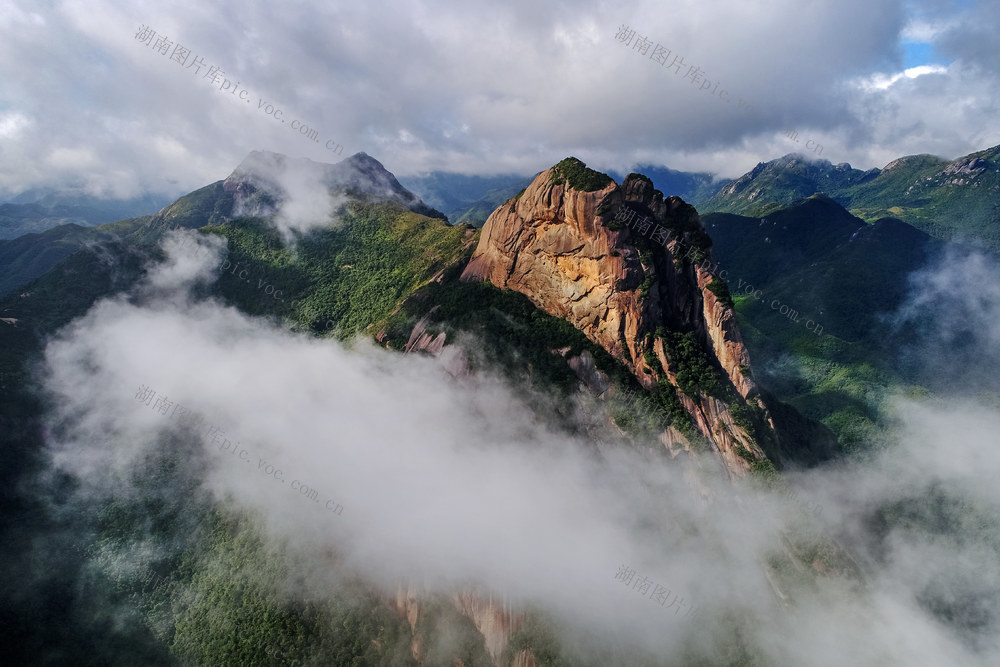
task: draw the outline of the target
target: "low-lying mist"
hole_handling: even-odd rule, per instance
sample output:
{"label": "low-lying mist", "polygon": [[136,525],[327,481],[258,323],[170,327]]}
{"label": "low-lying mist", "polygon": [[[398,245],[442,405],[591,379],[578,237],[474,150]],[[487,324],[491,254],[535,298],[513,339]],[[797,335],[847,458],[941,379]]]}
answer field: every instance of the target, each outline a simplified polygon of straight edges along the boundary
{"label": "low-lying mist", "polygon": [[[292,333],[269,319],[252,318],[217,300],[192,296],[194,286],[212,281],[222,247],[218,241],[198,240],[209,252],[193,256],[173,233],[164,244],[169,256],[130,295],[102,301],[48,344],[40,377],[48,401],[47,438],[54,473],[71,476],[79,509],[156,493],[169,503],[213,501],[256,518],[270,541],[295,564],[294,577],[283,583],[289,596],[337,595],[339,577],[358,577],[389,596],[401,585],[444,596],[473,588],[518,608],[534,608],[562,632],[564,641],[614,644],[669,664],[695,654],[719,665],[735,632],[764,665],[1000,664],[1000,491],[995,482],[1000,471],[1000,414],[974,402],[896,400],[893,445],[859,460],[787,476],[795,494],[747,482],[732,484],[711,458],[669,458],[654,440],[641,447],[596,448],[549,417],[552,400],[485,373],[455,377],[436,359],[387,351],[362,338],[348,344]],[[139,568],[176,548],[166,539],[119,543],[98,567]],[[158,486],[147,476],[154,462],[173,456],[185,461],[187,486]],[[602,406],[582,394],[569,409],[585,421]]]}

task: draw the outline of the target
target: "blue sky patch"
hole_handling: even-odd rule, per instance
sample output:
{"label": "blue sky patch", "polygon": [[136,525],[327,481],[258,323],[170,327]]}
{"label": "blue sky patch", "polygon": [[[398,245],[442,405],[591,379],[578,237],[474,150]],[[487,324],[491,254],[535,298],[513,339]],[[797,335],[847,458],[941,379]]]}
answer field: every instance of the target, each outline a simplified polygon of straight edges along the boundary
{"label": "blue sky patch", "polygon": [[903,65],[905,69],[930,64],[935,64],[935,57],[933,45],[929,43],[903,42],[904,56]]}

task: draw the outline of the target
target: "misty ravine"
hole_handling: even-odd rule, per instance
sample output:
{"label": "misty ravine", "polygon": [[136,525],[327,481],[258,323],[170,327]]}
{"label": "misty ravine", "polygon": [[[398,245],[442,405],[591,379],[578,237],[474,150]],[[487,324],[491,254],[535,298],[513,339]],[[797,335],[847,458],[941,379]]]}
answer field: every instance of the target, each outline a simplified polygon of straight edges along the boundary
{"label": "misty ravine", "polygon": [[[205,420],[203,416],[187,408],[168,400],[165,396],[159,395],[146,385],[141,385],[134,398],[145,404],[155,411],[172,419],[176,417],[179,423],[189,428],[193,428],[202,437],[201,427]],[[210,423],[202,434],[206,441],[220,453],[232,455],[235,460],[250,464],[253,457],[240,441],[234,443],[225,437],[225,431],[216,425]],[[290,489],[306,499],[318,504],[323,503],[324,508],[339,516],[343,514],[343,507],[331,499],[323,499],[317,490],[295,478],[289,485]],[[286,484],[283,471],[258,456],[257,470],[266,476],[281,484]]]}

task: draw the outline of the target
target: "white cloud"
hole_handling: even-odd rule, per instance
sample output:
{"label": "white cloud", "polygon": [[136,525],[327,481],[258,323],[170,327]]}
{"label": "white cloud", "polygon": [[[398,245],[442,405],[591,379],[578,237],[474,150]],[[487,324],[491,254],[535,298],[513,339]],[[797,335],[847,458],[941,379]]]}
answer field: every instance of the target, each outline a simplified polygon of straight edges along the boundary
{"label": "white cloud", "polygon": [[[1000,419],[994,410],[974,404],[898,404],[897,444],[867,460],[791,476],[800,497],[786,498],[730,484],[713,463],[651,458],[620,448],[600,452],[547,422],[547,401],[484,374],[455,380],[433,359],[395,354],[362,341],[349,345],[296,335],[210,300],[192,298],[189,287],[212,278],[220,243],[208,240],[201,258],[180,243],[190,234],[178,234],[166,243],[168,258],[131,297],[101,302],[47,346],[44,382],[54,410],[49,416],[50,446],[57,466],[81,479],[85,493],[124,495],[142,493],[125,474],[157,449],[182,437],[180,421],[135,398],[140,384],[199,414],[224,434],[194,438],[206,485],[218,498],[260,513],[270,534],[295,546],[308,564],[332,549],[352,571],[390,590],[402,578],[445,593],[476,583],[519,604],[535,604],[564,625],[600,643],[609,636],[660,655],[696,644],[718,645],[733,629],[714,620],[723,609],[737,609],[766,664],[987,664],[1000,658],[1000,567],[993,550],[1000,530],[977,522],[971,511],[996,512],[1000,505],[995,479],[1000,467],[995,441]],[[795,606],[783,608],[761,567],[769,558],[786,554],[803,534],[805,500],[823,509],[818,521],[854,558],[863,581],[830,577],[800,589],[778,579]],[[622,563],[707,610],[706,622],[688,622],[613,579]],[[979,629],[966,636],[931,613],[933,607],[974,608]],[[915,519],[882,526],[883,509],[917,512]],[[920,512],[942,511],[942,523],[924,531]],[[317,491],[315,500],[292,488],[295,481]],[[937,503],[937,497],[960,499],[955,506]]]}
{"label": "white cloud", "polygon": [[22,10],[14,0],[3,0],[0,4],[0,27],[12,29],[19,29],[26,25],[42,26],[46,24],[44,17],[36,12],[26,11]]}
{"label": "white cloud", "polygon": [[[624,9],[590,1],[568,7],[560,3],[455,3],[430,9],[418,3],[384,8],[299,2],[291,8],[256,4],[234,13],[225,5],[184,2],[166,7],[149,2],[119,3],[98,0],[38,7],[33,3],[8,3],[12,15],[39,14],[45,27],[28,22],[0,46],[0,109],[35,120],[8,144],[0,185],[10,191],[71,178],[45,169],[42,156],[87,145],[100,158],[97,165],[77,164],[75,176],[100,191],[145,189],[180,194],[224,177],[251,150],[269,150],[331,163],[341,158],[325,146],[341,144],[346,155],[365,150],[400,175],[433,170],[534,173],[571,154],[602,168],[621,167],[647,155],[676,169],[707,169],[735,177],[761,161],[804,149],[807,138],[824,146],[822,157],[868,169],[906,153],[934,152],[953,158],[999,138],[955,130],[951,108],[953,99],[968,100],[958,118],[963,127],[989,127],[996,115],[989,109],[999,86],[992,39],[981,39],[982,26],[995,24],[990,6],[934,15],[936,51],[959,63],[936,88],[850,84],[900,69],[899,35],[923,36],[931,24],[918,7],[895,0],[874,5],[865,1],[798,3],[787,0],[752,6],[730,0],[670,6],[647,1]],[[214,89],[204,77],[133,38],[142,23],[189,49],[248,92],[247,100]],[[624,22],[683,59],[685,71],[675,75],[612,37]],[[692,86],[684,76],[692,65],[733,98],[729,104]],[[292,120],[304,123],[318,133],[319,143],[291,129]],[[801,143],[782,137],[775,124],[797,131]],[[755,117],[735,107],[741,98],[761,112]],[[282,110],[280,119],[257,108],[261,101]],[[115,170],[123,165],[130,175],[124,184]],[[166,150],[160,136],[178,143]]]}
{"label": "white cloud", "polygon": [[57,148],[52,151],[46,161],[47,166],[59,170],[87,170],[92,168],[98,164],[97,158],[93,151],[85,147],[78,147],[74,148]]}
{"label": "white cloud", "polygon": [[900,34],[901,39],[908,42],[934,44],[944,34],[961,26],[964,17],[959,13],[958,15],[937,15],[933,19],[923,18],[913,18],[907,22]]}
{"label": "white cloud", "polygon": [[10,113],[0,114],[0,136],[9,139],[15,139],[21,132],[25,128],[31,124],[31,120],[23,114],[12,112]]}
{"label": "white cloud", "polygon": [[910,79],[914,79],[920,76],[930,74],[943,74],[948,72],[948,68],[940,65],[922,65],[906,69],[900,73],[890,74],[876,74],[859,80],[857,85],[863,90],[868,91],[883,91],[891,87],[899,81],[905,78]]}

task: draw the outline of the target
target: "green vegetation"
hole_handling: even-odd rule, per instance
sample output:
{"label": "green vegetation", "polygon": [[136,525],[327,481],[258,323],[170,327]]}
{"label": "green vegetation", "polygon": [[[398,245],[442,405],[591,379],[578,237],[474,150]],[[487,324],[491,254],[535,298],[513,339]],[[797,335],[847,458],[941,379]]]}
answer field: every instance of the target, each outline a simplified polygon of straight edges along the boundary
{"label": "green vegetation", "polygon": [[599,191],[614,181],[607,175],[588,168],[585,163],[574,157],[569,157],[559,162],[553,169],[553,183],[562,183],[573,189],[583,192]]}
{"label": "green vegetation", "polygon": [[[92,228],[85,228],[75,224],[67,224],[11,240],[0,240],[0,295],[9,294],[44,274],[86,245],[98,246],[113,242],[116,236],[102,229]],[[141,224],[143,218],[132,224]]]}
{"label": "green vegetation", "polygon": [[[339,337],[350,337],[386,319],[399,303],[463,253],[468,240],[469,228],[456,226],[412,212],[396,204],[350,204],[339,227],[318,230],[298,242],[295,253],[285,246],[272,226],[264,220],[249,218],[237,219],[224,226],[206,228],[205,232],[224,236],[229,244],[228,262],[234,267],[238,264],[249,273],[249,283],[225,272],[220,275],[219,287],[223,295],[251,314],[279,314],[319,334],[333,329]],[[261,284],[274,286],[269,295]]]}
{"label": "green vegetation", "polygon": [[[315,231],[290,250],[267,221],[250,217],[204,227],[202,232],[227,239],[229,264],[248,272],[249,280],[221,271],[215,290],[247,313],[280,318],[320,334],[332,329],[341,337],[384,329],[387,345],[402,349],[416,321],[428,316],[428,333],[447,333],[449,341],[469,334],[477,339],[470,365],[502,370],[512,380],[555,395],[554,406],[577,391],[581,382],[566,360],[587,351],[617,390],[632,389],[640,394],[634,406],[610,405],[616,424],[631,433],[662,424],[663,414],[698,447],[701,441],[646,336],[639,351],[652,371],[661,374],[653,390],[643,391],[626,367],[564,320],[546,314],[523,295],[484,283],[461,283],[457,278],[474,237],[470,229],[450,226],[392,204],[356,203],[349,205],[337,227]],[[152,492],[139,499],[109,498],[94,513],[93,561],[105,569],[97,577],[101,594],[141,609],[149,633],[181,664],[264,664],[411,665],[408,622],[367,585],[349,580],[311,596],[287,596],[289,583],[296,578],[294,554],[282,547],[267,545],[255,516],[237,513],[203,495],[197,453],[180,439],[162,443],[163,457],[150,462],[136,485]],[[97,297],[118,292],[141,276],[143,261],[159,251],[140,245],[161,232],[157,229],[131,229],[140,246],[111,247],[118,264],[105,268],[101,253],[82,250],[30,287],[32,299],[3,303],[31,325],[10,332],[11,346],[0,359],[0,376],[13,373],[23,383],[22,361],[37,350],[37,338],[85,311]],[[657,331],[682,390],[695,400],[705,395],[727,399],[736,424],[754,435],[761,415],[735,399],[694,333]],[[423,646],[428,664],[490,665],[483,641],[471,621],[445,601],[424,602],[416,633],[425,637],[448,636],[453,651],[431,641]],[[856,410],[879,391],[857,380],[877,374],[877,369],[860,364],[809,368],[813,385],[859,401],[835,402],[837,411],[824,415],[831,424],[842,418],[841,433],[855,428]],[[509,644],[502,663],[528,648],[543,665],[570,664],[551,631],[531,614]],[[226,203],[215,185],[183,198],[159,219],[186,226],[220,222]],[[5,392],[0,423],[5,435],[20,438],[18,454],[40,448],[29,417],[41,411],[29,396]],[[595,190],[611,180],[571,158],[557,165],[559,177],[572,187]],[[134,572],[121,576],[123,566],[144,548],[158,555],[144,565],[168,583],[150,588]],[[672,220],[705,253],[711,243],[687,207]],[[760,479],[771,480],[778,474],[770,461],[738,449]],[[648,267],[663,259],[642,239],[636,239],[641,261]],[[724,302],[733,302],[725,281],[713,280],[708,287]],[[638,289],[646,297],[656,277],[650,274]],[[793,338],[803,356],[816,351]],[[814,395],[799,397],[807,408]],[[134,664],[159,664],[150,657]]]}
{"label": "green vegetation", "polygon": [[640,296],[643,300],[647,299],[652,286],[656,281],[656,276],[654,272],[644,278],[638,289]]}
{"label": "green vegetation", "polygon": [[1000,181],[997,171],[1000,155],[995,148],[971,154],[961,161],[971,173],[946,173],[949,162],[930,155],[909,156],[896,161],[892,169],[884,170],[875,179],[847,188],[833,196],[854,214],[870,222],[886,217],[898,218],[939,239],[954,240],[970,237],[979,239],[995,250],[1000,249],[1000,213],[995,206],[995,196],[985,194],[995,190]]}
{"label": "green vegetation", "polygon": [[767,163],[760,163],[750,172],[716,194],[700,207],[702,211],[738,213],[752,217],[763,217],[784,206],[819,192],[834,196],[833,192],[859,182],[868,176],[859,170],[839,170],[825,160],[812,162],[793,156],[785,156]]}
{"label": "green vegetation", "polygon": [[755,463],[757,459],[747,450],[744,447],[737,443],[734,447],[735,453],[741,458],[745,461],[749,463]]}
{"label": "green vegetation", "polygon": [[990,195],[1000,184],[1000,151],[996,147],[976,152],[952,162],[932,155],[912,155],[895,160],[888,169],[865,171],[835,166],[824,160],[809,162],[787,156],[758,166],[733,184],[733,192],[720,191],[700,207],[705,211],[737,213],[758,218],[767,216],[797,201],[822,192],[867,222],[889,217],[897,218],[939,239],[948,240],[974,238],[995,249],[1000,249],[1000,211],[995,206],[995,197]]}
{"label": "green vegetation", "polygon": [[836,434],[841,447],[847,453],[857,453],[866,447],[879,446],[885,437],[882,421],[882,406],[893,391],[904,388],[905,384],[882,364],[871,363],[872,347],[859,343],[848,343],[826,333],[820,338],[801,326],[785,321],[760,317],[758,304],[742,303],[738,297],[736,307],[742,335],[755,362],[755,377],[781,400],[794,407],[805,416],[822,422]]}
{"label": "green vegetation", "polygon": [[655,372],[663,373],[662,365],[654,352],[651,348],[647,348],[643,353],[643,357],[647,366]]}
{"label": "green vegetation", "polygon": [[751,463],[751,472],[758,477],[766,481],[769,481],[778,477],[779,474],[772,461],[766,457],[761,459],[754,459]]}
{"label": "green vegetation", "polygon": [[[587,351],[594,358],[597,369],[606,374],[620,393],[630,391],[639,395],[636,406],[611,405],[612,416],[619,427],[633,434],[673,424],[684,434],[694,433],[690,417],[681,405],[675,389],[667,380],[661,379],[662,384],[649,393],[641,387],[626,367],[564,319],[553,317],[540,310],[525,295],[509,290],[501,290],[487,282],[461,282],[455,279],[461,267],[454,267],[440,281],[428,284],[404,303],[385,325],[386,341],[391,347],[402,349],[416,321],[430,314],[429,333],[447,332],[449,341],[464,334],[474,334],[481,357],[468,360],[473,367],[481,365],[500,370],[513,382],[526,383],[539,390],[565,399],[578,390],[580,380],[566,360]],[[644,353],[652,368],[662,372],[662,367],[648,347]]]}
{"label": "green vegetation", "polygon": [[[843,449],[850,453],[882,440],[881,406],[886,396],[920,381],[919,374],[903,375],[895,363],[900,337],[893,337],[885,315],[897,311],[911,289],[907,276],[939,251],[939,244],[920,232],[899,223],[866,226],[829,198],[815,197],[770,215],[766,223],[753,219],[717,214],[705,215],[706,224],[716,238],[714,253],[729,271],[732,288],[738,280],[761,290],[764,298],[759,301],[745,294],[731,294],[743,338],[754,362],[754,376],[763,388],[834,431]],[[781,304],[787,314],[770,306]],[[853,243],[843,242],[858,233]]]}
{"label": "green vegetation", "polygon": [[180,228],[194,229],[207,225],[222,224],[232,214],[233,202],[232,196],[224,191],[222,180],[199,189],[180,198],[152,218],[149,228],[141,230],[140,238],[144,242],[155,241],[159,234],[167,229]]}
{"label": "green vegetation", "polygon": [[729,406],[732,417],[735,424],[743,428],[749,433],[753,435],[755,427],[755,422],[751,410],[743,403],[739,401],[733,401]]}
{"label": "green vegetation", "polygon": [[187,556],[186,566],[191,579],[171,593],[172,653],[183,664],[215,665],[228,664],[309,664],[320,660],[322,664],[393,665],[415,663],[399,662],[398,656],[405,656],[410,632],[404,621],[364,586],[347,584],[339,591],[332,591],[319,603],[284,600],[280,589],[290,577],[287,555],[270,553],[256,531],[245,521],[223,519],[215,514],[207,548]]}
{"label": "green vegetation", "polygon": [[697,211],[688,204],[684,203],[667,219],[660,223],[667,228],[671,234],[670,238],[680,240],[675,251],[674,266],[676,270],[681,270],[688,261],[699,265],[709,258],[713,242],[702,225]]}
{"label": "green vegetation", "polygon": [[734,306],[734,302],[726,282],[718,277],[713,277],[712,281],[706,286],[719,300],[724,305],[733,309]]}
{"label": "green vegetation", "polygon": [[505,174],[493,176],[477,176],[440,172],[432,172],[425,176],[413,176],[399,178],[400,183],[429,206],[445,214],[453,224],[468,224],[479,227],[495,209],[505,204],[533,180],[532,176]]}
{"label": "green vegetation", "polygon": [[667,332],[662,337],[665,349],[671,368],[676,369],[676,377],[678,385],[685,394],[696,399],[700,393],[720,398],[724,396],[723,386],[719,379],[718,372],[708,360],[704,350],[693,332]]}
{"label": "green vegetation", "polygon": [[669,417],[671,423],[682,433],[691,438],[698,436],[690,416],[678,397],[676,389],[664,376],[658,380],[654,395],[655,404]]}
{"label": "green vegetation", "polygon": [[[409,300],[388,320],[385,329],[388,342],[398,349],[404,345],[414,324],[435,307],[428,332],[446,331],[450,341],[462,332],[474,334],[481,344],[481,349],[485,357],[481,362],[504,371],[513,380],[530,382],[539,388],[565,396],[577,389],[580,380],[565,360],[586,350],[593,356],[598,368],[614,378],[624,379],[628,374],[627,370],[609,354],[566,320],[551,316],[536,307],[526,296],[511,290],[501,290],[487,282],[462,282],[457,280],[458,266],[441,281],[428,284]],[[568,348],[565,356],[553,351]]]}
{"label": "green vegetation", "polygon": [[[962,489],[953,484],[930,481],[922,488],[913,488],[908,495],[874,509],[868,520],[875,538],[873,549],[884,567],[894,550],[893,545],[901,541],[911,544],[919,544],[930,550],[942,544],[961,544],[967,553],[976,553],[982,562],[1000,562],[1000,523],[994,507],[975,489]],[[993,612],[990,601],[1000,594],[1000,587],[994,579],[984,580],[980,572],[952,570],[948,581],[935,576],[924,579],[916,599],[917,603],[943,624],[958,633],[967,633],[972,629],[989,632]]]}
{"label": "green vegetation", "polygon": [[562,655],[560,644],[555,634],[536,613],[528,613],[518,630],[512,634],[506,647],[501,656],[500,665],[510,665],[519,652],[526,650],[530,650],[539,667],[561,667],[569,664]]}
{"label": "green vegetation", "polygon": [[[512,213],[515,209],[517,203],[522,196],[526,190],[526,188],[523,188],[518,192],[509,200],[509,204],[508,211]],[[489,213],[486,213],[484,220],[489,217]]]}
{"label": "green vegetation", "polygon": [[[119,586],[145,614],[150,626],[168,647],[173,658],[182,664],[212,665],[233,664],[324,664],[397,666],[417,664],[406,659],[410,632],[406,622],[364,584],[347,582],[318,599],[311,596],[288,599],[285,589],[294,578],[290,554],[267,546],[255,523],[247,517],[228,514],[220,509],[201,509],[196,539],[189,539],[189,546],[172,565],[152,565],[147,569],[165,578],[154,585],[146,583],[146,568]],[[118,557],[130,543],[149,539],[141,524],[132,524],[130,532],[116,531],[113,543],[104,538],[104,559]],[[162,515],[157,519],[165,529],[190,529],[190,516],[182,526]],[[157,517],[146,508],[129,508],[135,519]],[[189,514],[193,509],[187,497],[175,503]],[[167,544],[182,532],[162,536]],[[108,523],[108,529],[122,525],[121,519]]]}
{"label": "green vegetation", "polygon": [[[407,621],[366,584],[334,575],[324,581],[340,581],[318,595],[289,595],[289,587],[305,585],[295,567],[298,556],[281,546],[268,546],[257,517],[233,511],[214,500],[204,486],[205,456],[191,434],[183,433],[165,439],[142,468],[133,471],[131,483],[144,492],[135,496],[107,497],[97,512],[96,540],[89,552],[104,580],[96,585],[141,611],[149,630],[167,647],[175,663],[202,665],[257,664],[313,664],[411,666],[408,647],[411,634]],[[335,574],[335,562],[331,561],[328,573]]]}

